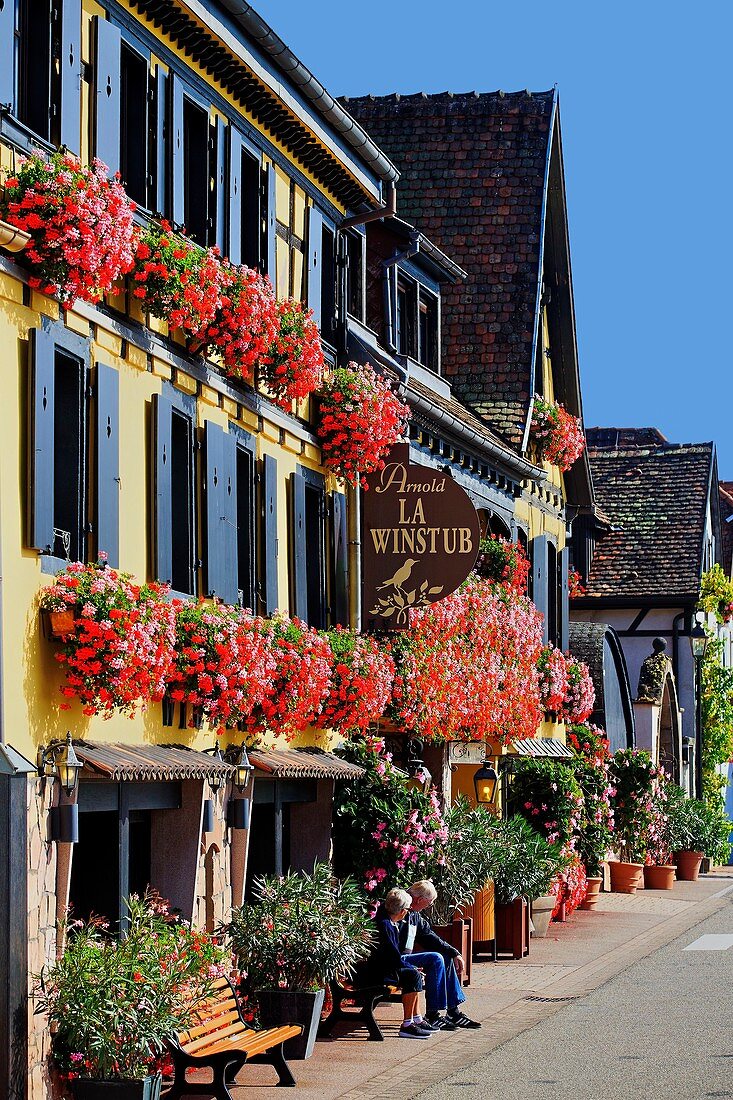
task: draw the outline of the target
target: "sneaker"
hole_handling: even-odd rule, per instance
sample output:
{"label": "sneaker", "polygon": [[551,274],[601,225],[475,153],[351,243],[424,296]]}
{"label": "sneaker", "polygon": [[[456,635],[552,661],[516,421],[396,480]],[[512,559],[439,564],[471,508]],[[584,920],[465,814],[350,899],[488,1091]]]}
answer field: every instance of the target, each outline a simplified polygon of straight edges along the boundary
{"label": "sneaker", "polygon": [[433,1022],[428,1020],[426,1017],[422,1017],[419,1021],[415,1019],[413,1022],[422,1029],[432,1033],[441,1030]]}
{"label": "sneaker", "polygon": [[433,1030],[456,1031],[456,1026],[446,1015],[437,1014],[436,1016],[428,1018],[428,1021]]}
{"label": "sneaker", "polygon": [[448,1016],[455,1028],[472,1029],[478,1029],[482,1027],[481,1023],[473,1020],[468,1017],[462,1012],[458,1010],[449,1011]]}
{"label": "sneaker", "polygon": [[412,1023],[403,1023],[399,1031],[399,1037],[403,1038],[427,1040],[430,1036],[431,1032],[422,1028],[418,1024]]}

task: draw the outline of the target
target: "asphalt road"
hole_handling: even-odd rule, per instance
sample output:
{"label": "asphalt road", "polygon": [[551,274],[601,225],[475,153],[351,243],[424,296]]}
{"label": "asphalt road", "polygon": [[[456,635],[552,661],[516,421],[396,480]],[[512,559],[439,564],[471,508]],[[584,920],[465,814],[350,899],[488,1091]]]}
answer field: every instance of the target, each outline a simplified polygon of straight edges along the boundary
{"label": "asphalt road", "polygon": [[[557,1014],[518,1036],[441,1084],[419,1093],[422,1100],[469,1100],[491,1096],[508,1100],[698,1100],[733,1097],[733,900],[727,900],[725,907],[686,933],[591,993],[562,1008]],[[683,950],[703,935],[729,937],[725,940],[705,940],[702,946],[730,944],[725,950]]]}

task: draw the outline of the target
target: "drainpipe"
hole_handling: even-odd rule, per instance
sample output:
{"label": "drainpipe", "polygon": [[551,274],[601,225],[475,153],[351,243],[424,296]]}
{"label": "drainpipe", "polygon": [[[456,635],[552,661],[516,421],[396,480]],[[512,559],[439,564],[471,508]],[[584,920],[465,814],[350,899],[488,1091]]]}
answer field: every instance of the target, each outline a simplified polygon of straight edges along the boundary
{"label": "drainpipe", "polygon": [[403,260],[408,259],[419,253],[420,249],[420,234],[417,230],[410,234],[410,242],[407,248],[403,252],[397,253],[392,257],[382,261],[385,317],[386,321],[387,347],[393,354],[397,352],[395,337],[395,328],[397,284],[395,279],[393,291],[390,287],[390,271]]}
{"label": "drainpipe", "polygon": [[349,609],[349,625],[352,630],[360,633],[362,616],[361,561],[361,493],[358,476],[356,485],[347,482],[347,526],[348,548],[348,567],[349,589],[348,595]]}
{"label": "drainpipe", "polygon": [[673,638],[673,648],[672,657],[673,671],[678,693],[679,696],[679,641],[680,633],[679,624],[685,617],[686,612],[680,612],[673,620],[672,628]]}

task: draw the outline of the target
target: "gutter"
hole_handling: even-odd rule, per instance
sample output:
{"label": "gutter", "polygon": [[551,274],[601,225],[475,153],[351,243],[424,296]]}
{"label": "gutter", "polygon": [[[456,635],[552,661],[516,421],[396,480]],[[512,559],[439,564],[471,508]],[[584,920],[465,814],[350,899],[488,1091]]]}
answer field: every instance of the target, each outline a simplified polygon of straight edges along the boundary
{"label": "gutter", "polygon": [[359,155],[361,159],[383,181],[394,184],[399,178],[399,171],[365,131],[329,93],[310,71],[245,0],[219,0],[268,57],[273,60],[289,80]]}
{"label": "gutter", "polygon": [[545,471],[491,440],[442,409],[436,406],[410,389],[407,395],[408,402],[426,416],[452,432],[457,436],[471,443],[493,461],[499,463],[521,477],[541,483],[546,480]]}

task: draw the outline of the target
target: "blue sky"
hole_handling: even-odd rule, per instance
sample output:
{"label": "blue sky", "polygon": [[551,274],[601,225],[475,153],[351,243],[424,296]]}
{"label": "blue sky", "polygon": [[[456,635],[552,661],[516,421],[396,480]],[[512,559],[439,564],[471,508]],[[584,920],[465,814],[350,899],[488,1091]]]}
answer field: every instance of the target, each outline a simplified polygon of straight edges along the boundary
{"label": "blue sky", "polygon": [[544,89],[559,85],[585,424],[625,426],[656,425],[671,441],[717,441],[721,477],[733,479],[733,434],[730,429],[733,382],[733,321],[730,262],[733,245],[733,128],[729,109],[733,4],[728,0],[704,0],[696,4],[674,0],[524,2],[484,0],[398,0],[378,5],[343,4],[330,0],[253,0],[257,10],[334,95],[391,92]]}

